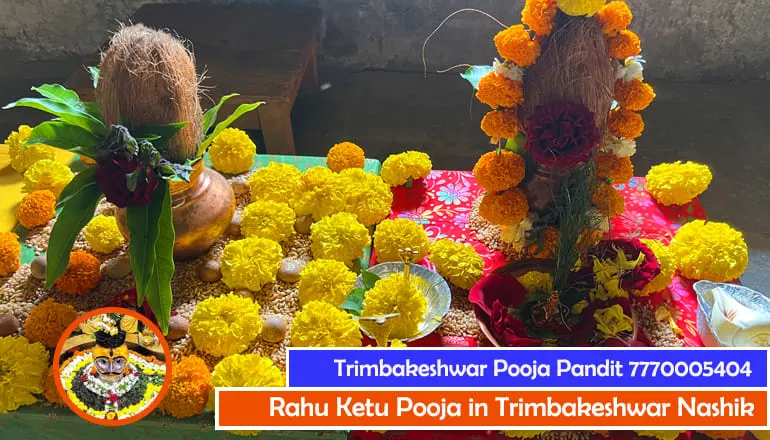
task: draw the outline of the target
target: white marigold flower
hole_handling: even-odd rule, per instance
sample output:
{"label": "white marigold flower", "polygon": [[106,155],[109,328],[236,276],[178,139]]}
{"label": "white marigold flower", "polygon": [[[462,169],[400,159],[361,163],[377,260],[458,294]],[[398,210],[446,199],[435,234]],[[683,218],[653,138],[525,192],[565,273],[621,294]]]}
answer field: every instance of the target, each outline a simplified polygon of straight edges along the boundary
{"label": "white marigold flower", "polygon": [[636,152],[636,142],[631,139],[620,138],[608,132],[603,137],[602,141],[599,148],[600,152],[612,154],[618,157],[628,157],[633,156]]}
{"label": "white marigold flower", "polygon": [[623,63],[618,65],[616,72],[616,78],[621,79],[627,82],[637,79],[643,80],[643,63],[645,63],[641,56],[634,56],[626,59]]}
{"label": "white marigold flower", "polygon": [[533,213],[529,213],[520,223],[513,225],[501,227],[501,240],[509,244],[513,245],[516,249],[521,250],[527,245],[527,239],[528,235],[533,229],[533,225],[537,218],[537,214]]}
{"label": "white marigold flower", "polygon": [[493,62],[493,68],[496,73],[514,81],[521,81],[523,77],[523,70],[515,64],[508,62],[501,62],[495,58]]}

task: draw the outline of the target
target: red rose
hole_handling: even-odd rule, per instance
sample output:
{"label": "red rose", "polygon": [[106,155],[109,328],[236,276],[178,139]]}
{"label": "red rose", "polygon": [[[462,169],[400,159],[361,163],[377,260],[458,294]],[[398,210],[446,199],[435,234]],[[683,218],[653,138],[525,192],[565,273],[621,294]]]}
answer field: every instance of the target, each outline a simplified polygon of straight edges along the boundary
{"label": "red rose", "polygon": [[509,273],[500,274],[492,273],[485,276],[474,285],[469,294],[469,301],[477,306],[479,310],[489,318],[492,324],[492,331],[503,346],[538,346],[542,345],[541,341],[529,339],[526,326],[522,320],[512,315],[509,310],[520,306],[527,294],[526,290],[521,283]]}
{"label": "red rose", "polygon": [[601,138],[592,112],[584,105],[562,101],[557,101],[539,106],[535,110],[533,114],[525,123],[526,140],[525,149],[539,165],[563,169],[568,169],[580,163],[587,162],[592,151],[599,143]]}
{"label": "red rose", "polygon": [[493,304],[491,317],[492,325],[492,329],[502,345],[509,347],[531,347],[542,346],[542,341],[529,338],[526,326],[522,320],[512,315],[508,309],[502,305],[500,301],[496,300]]}
{"label": "red rose", "polygon": [[627,239],[617,238],[615,239],[603,240],[591,249],[588,254],[603,260],[613,260],[617,258],[619,250],[624,253],[628,261],[635,261],[641,254],[645,256],[643,260],[635,269],[625,271],[620,278],[620,287],[627,291],[639,291],[644,289],[661,271],[660,265],[652,251],[638,239]]}
{"label": "red rose", "polygon": [[95,174],[95,180],[104,193],[107,201],[121,208],[129,206],[145,206],[149,204],[153,192],[158,185],[154,170],[150,168],[145,168],[146,181],[140,178],[134,191],[129,190],[126,176],[134,171],[142,165],[136,162],[128,160],[124,155],[118,154],[100,162]]}

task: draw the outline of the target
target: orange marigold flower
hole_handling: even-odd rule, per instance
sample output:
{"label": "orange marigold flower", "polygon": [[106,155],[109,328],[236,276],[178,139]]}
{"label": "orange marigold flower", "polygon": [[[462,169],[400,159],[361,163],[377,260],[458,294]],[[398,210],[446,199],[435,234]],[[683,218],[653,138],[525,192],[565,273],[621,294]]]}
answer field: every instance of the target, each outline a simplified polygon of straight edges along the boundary
{"label": "orange marigold flower", "polygon": [[59,303],[50,298],[32,308],[24,324],[24,336],[32,342],[39,342],[49,348],[55,348],[61,336],[70,324],[78,317],[78,313],[71,305]]}
{"label": "orange marigold flower", "polygon": [[620,30],[616,36],[610,38],[608,42],[609,44],[610,56],[615,59],[621,60],[641,54],[641,43],[639,37],[634,32],[627,30]]}
{"label": "orange marigold flower", "polygon": [[623,197],[618,190],[613,187],[612,185],[600,182],[592,196],[592,203],[604,214],[611,218],[622,214],[625,210],[625,203]]}
{"label": "orange marigold flower", "polygon": [[559,233],[558,229],[554,227],[548,227],[542,232],[541,243],[535,243],[528,248],[529,253],[536,259],[551,259],[555,257],[557,249],[558,249]]}
{"label": "orange marigold flower", "polygon": [[482,77],[479,82],[476,96],[481,102],[488,105],[493,108],[502,107],[514,107],[520,104],[524,101],[523,83],[520,81],[514,81],[493,71]]}
{"label": "orange marigold flower", "polygon": [[501,193],[489,192],[483,198],[479,206],[479,215],[492,224],[499,225],[511,225],[519,223],[526,215],[529,208],[526,196],[519,188],[514,188]]}
{"label": "orange marigold flower", "polygon": [[514,63],[521,67],[528,67],[535,63],[540,54],[540,43],[532,39],[529,32],[519,23],[497,33],[494,38],[494,43],[500,55],[506,60]]}
{"label": "orange marigold flower", "polygon": [[488,191],[503,191],[516,186],[522,181],[525,175],[525,161],[520,155],[508,150],[499,150],[486,153],[480,157],[473,169],[474,176],[477,182],[480,186]]}
{"label": "orange marigold flower", "polygon": [[481,121],[481,128],[486,135],[494,139],[507,139],[515,137],[518,132],[518,119],[514,110],[496,110],[487,113]]}
{"label": "orange marigold flower", "polygon": [[617,109],[612,111],[611,110],[608,120],[608,128],[611,133],[620,138],[631,139],[635,139],[641,136],[645,126],[641,115],[632,111],[625,109]]}
{"label": "orange marigold flower", "polygon": [[69,263],[65,271],[56,281],[56,287],[66,293],[77,295],[83,295],[87,293],[97,285],[101,278],[100,271],[100,262],[96,257],[87,252],[81,250],[71,251]]}
{"label": "orange marigold flower", "polygon": [[343,142],[335,145],[330,149],[327,155],[326,165],[331,170],[338,173],[344,169],[353,168],[364,168],[365,164],[365,152],[357,145],[350,142]]}
{"label": "orange marigold flower", "polygon": [[633,165],[630,157],[618,157],[612,154],[601,154],[596,157],[597,172],[599,176],[610,180],[612,184],[625,184],[633,177],[634,171]]}
{"label": "orange marigold flower", "polygon": [[12,232],[0,232],[0,276],[7,276],[19,269],[20,265],[20,258],[21,246],[18,235]]}
{"label": "orange marigold flower", "polygon": [[654,90],[649,84],[645,83],[640,79],[635,79],[627,82],[621,79],[617,79],[615,85],[615,89],[614,96],[620,107],[629,110],[636,111],[640,111],[645,109],[649,106],[656,96]]}
{"label": "orange marigold flower", "polygon": [[558,11],[556,0],[527,0],[522,11],[522,23],[526,24],[529,28],[539,36],[544,36],[550,34],[553,28],[557,11]]}
{"label": "orange marigold flower", "polygon": [[43,377],[43,395],[45,399],[54,404],[60,406],[65,406],[65,404],[58,392],[55,382],[54,372],[51,366],[48,370]]}
{"label": "orange marigold flower", "polygon": [[596,18],[601,25],[604,34],[613,36],[617,34],[619,31],[624,30],[629,26],[633,18],[632,12],[627,4],[623,1],[612,1],[602,7],[596,14]]}
{"label": "orange marigold flower", "polygon": [[212,375],[205,361],[199,357],[193,355],[184,357],[178,362],[174,361],[172,368],[172,375],[170,384],[167,392],[159,406],[160,411],[179,419],[186,418],[203,413],[212,389]]}
{"label": "orange marigold flower", "polygon": [[47,224],[55,215],[56,196],[50,190],[42,190],[32,192],[23,198],[18,207],[16,213],[16,217],[19,223],[24,227],[28,229]]}

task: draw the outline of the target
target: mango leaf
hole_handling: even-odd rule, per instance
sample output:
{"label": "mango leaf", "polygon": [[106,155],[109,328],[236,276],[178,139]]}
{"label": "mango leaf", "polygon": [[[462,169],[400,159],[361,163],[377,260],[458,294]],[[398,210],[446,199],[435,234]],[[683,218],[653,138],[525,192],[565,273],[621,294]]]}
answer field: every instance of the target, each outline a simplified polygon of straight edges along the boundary
{"label": "mango leaf", "polygon": [[214,130],[206,136],[199,149],[198,156],[202,156],[205,152],[210,144],[220,132],[227,128],[236,120],[245,113],[250,112],[256,109],[265,102],[259,102],[251,104],[240,104],[233,113],[224,120],[215,126]]}
{"label": "mango leaf", "polygon": [[55,100],[43,98],[24,98],[6,105],[3,109],[22,107],[27,107],[47,112],[56,116],[62,120],[82,128],[97,136],[102,136],[106,133],[106,129],[102,121],[91,115],[83,109],[76,108]]}
{"label": "mango leaf", "polygon": [[102,196],[101,188],[94,183],[83,186],[67,199],[54,225],[51,233],[47,251],[46,289],[51,288],[55,282],[66,270],[74,243],[81,231],[93,217],[97,206]]}
{"label": "mango leaf", "polygon": [[81,109],[82,107],[82,102],[77,93],[58,84],[44,84],[37,87],[32,87],[31,91],[35,91],[44,97],[71,107]]}
{"label": "mango leaf", "polygon": [[99,77],[100,71],[98,67],[92,66],[90,66],[86,68],[88,70],[93,82],[93,88],[97,88]]}
{"label": "mango leaf", "polygon": [[99,120],[102,121],[101,113],[100,108],[98,104],[94,102],[84,102],[83,105],[86,112],[94,118]]}
{"label": "mango leaf", "polygon": [[346,298],[346,299],[340,307],[342,309],[347,311],[356,316],[360,316],[363,309],[363,302],[365,295],[366,290],[361,288],[356,288],[351,291]]}
{"label": "mango leaf", "polygon": [[231,98],[240,94],[235,93],[228,95],[224,96],[220,99],[219,103],[205,112],[203,116],[202,133],[207,134],[216,121],[217,115],[219,110],[224,103]]}
{"label": "mango leaf", "polygon": [[90,132],[78,126],[62,121],[46,121],[34,127],[28,139],[25,143],[28,145],[35,144],[45,144],[59,148],[84,156],[94,159],[98,156],[100,143],[98,139]]}
{"label": "mango leaf", "polygon": [[516,153],[521,154],[525,151],[524,146],[526,142],[526,135],[520,132],[513,138],[507,139],[505,147],[506,149]]}
{"label": "mango leaf", "polygon": [[187,122],[179,122],[162,125],[145,125],[136,127],[132,127],[130,131],[132,136],[138,140],[150,140],[157,148],[165,144],[182,128],[186,126]]}
{"label": "mango leaf", "polygon": [[167,183],[161,179],[159,186],[154,192],[149,204],[145,206],[129,206],[126,211],[126,222],[130,236],[129,245],[130,261],[136,282],[138,302],[142,303],[145,297],[150,280],[153,275],[153,271],[156,264],[156,246],[159,234],[159,221],[164,200]]}
{"label": "mango leaf", "polygon": [[88,185],[97,185],[95,179],[96,170],[98,169],[98,165],[92,165],[77,173],[71,181],[65,186],[60,195],[56,204],[57,209],[62,206],[83,188]]}
{"label": "mango leaf", "polygon": [[365,290],[368,290],[374,287],[375,283],[381,279],[380,277],[373,273],[366,270],[361,270],[361,274],[363,282],[364,282]]}
{"label": "mango leaf", "polygon": [[167,335],[171,311],[172,297],[171,280],[175,270],[173,258],[173,250],[175,238],[171,205],[171,197],[168,183],[162,179],[159,186],[154,195],[162,198],[160,216],[157,223],[158,235],[155,247],[155,262],[152,273],[146,288],[145,297],[158,321],[159,327]]}
{"label": "mango leaf", "polygon": [[460,76],[470,82],[474,89],[478,89],[478,84],[482,77],[494,70],[493,66],[479,65],[475,65],[477,66],[472,66],[467,69],[466,72],[460,74]]}

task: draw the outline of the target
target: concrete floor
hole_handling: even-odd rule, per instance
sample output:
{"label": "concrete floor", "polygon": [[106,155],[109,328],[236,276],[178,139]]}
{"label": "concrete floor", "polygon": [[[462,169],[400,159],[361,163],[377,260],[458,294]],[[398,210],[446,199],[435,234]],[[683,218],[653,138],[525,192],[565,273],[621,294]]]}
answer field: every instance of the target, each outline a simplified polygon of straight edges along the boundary
{"label": "concrete floor", "polygon": [[[646,123],[645,133],[638,141],[639,150],[634,159],[637,175],[644,175],[652,165],[665,161],[692,160],[713,166],[714,181],[701,199],[711,220],[729,222],[744,232],[750,251],[750,265],[742,281],[749,287],[770,294],[770,155],[765,151],[770,135],[770,125],[767,118],[767,104],[770,100],[770,82],[710,84],[702,83],[678,83],[650,80],[657,93],[657,99],[643,115]],[[478,124],[485,109],[474,100],[470,86],[455,74],[431,75],[379,72],[349,72],[334,70],[321,70],[321,82],[327,84],[325,90],[298,100],[293,114],[297,154],[323,156],[332,144],[345,140],[353,141],[364,147],[368,155],[383,160],[390,154],[418,148],[431,155],[435,169],[471,169],[480,154],[490,148]],[[29,93],[29,87],[45,82],[63,82],[79,63],[75,60],[25,64],[5,63],[0,75],[0,102],[7,102]],[[7,133],[22,122],[31,124],[41,120],[40,113],[14,110],[0,112],[0,133]]]}

